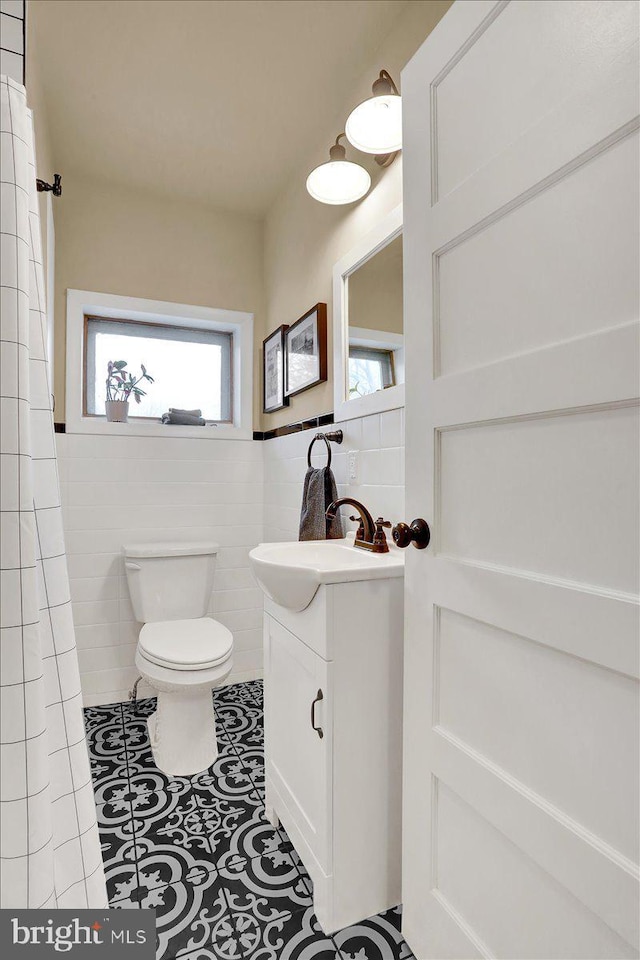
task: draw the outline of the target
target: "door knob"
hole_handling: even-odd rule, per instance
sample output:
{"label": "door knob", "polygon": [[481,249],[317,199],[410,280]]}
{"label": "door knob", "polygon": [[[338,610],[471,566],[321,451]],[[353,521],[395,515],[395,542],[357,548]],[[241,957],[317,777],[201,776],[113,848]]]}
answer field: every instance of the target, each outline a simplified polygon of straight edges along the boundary
{"label": "door knob", "polygon": [[394,526],[392,532],[393,539],[397,546],[401,548],[406,548],[411,542],[418,549],[424,549],[428,546],[431,536],[429,525],[423,518],[417,518],[410,525],[401,522]]}

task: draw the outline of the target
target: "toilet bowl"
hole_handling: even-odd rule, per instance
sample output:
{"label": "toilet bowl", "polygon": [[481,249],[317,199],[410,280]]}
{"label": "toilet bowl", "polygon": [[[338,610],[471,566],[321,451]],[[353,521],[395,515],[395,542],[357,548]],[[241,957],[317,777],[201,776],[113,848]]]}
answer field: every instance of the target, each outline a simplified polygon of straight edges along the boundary
{"label": "toilet bowl", "polygon": [[123,549],[127,579],[135,616],[142,624],[135,659],[138,671],[157,694],[157,709],[147,720],[153,756],[159,769],[170,775],[189,775],[208,769],[218,756],[212,690],[226,679],[232,668],[233,635],[224,625],[206,615],[212,588],[218,545],[212,542],[127,544]]}

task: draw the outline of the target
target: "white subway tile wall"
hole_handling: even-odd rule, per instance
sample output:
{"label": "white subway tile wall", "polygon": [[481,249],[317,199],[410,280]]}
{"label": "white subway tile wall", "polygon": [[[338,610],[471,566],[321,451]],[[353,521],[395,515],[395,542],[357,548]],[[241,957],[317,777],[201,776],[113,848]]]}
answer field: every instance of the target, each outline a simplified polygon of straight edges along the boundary
{"label": "white subway tile wall", "polygon": [[[332,466],[340,496],[351,496],[363,502],[375,518],[381,515],[394,522],[405,520],[404,513],[404,410],[395,410],[359,419],[337,423],[322,430],[343,429],[344,437],[342,445],[332,444]],[[264,505],[265,541],[297,540],[298,533],[303,479],[307,468],[307,449],[315,431],[304,431],[264,442]],[[357,451],[358,482],[349,482],[348,459],[350,451]],[[320,466],[326,462],[326,450],[323,443],[315,443],[313,450],[313,466]],[[348,522],[348,509],[343,507],[342,516],[350,530],[357,525]]]}
{"label": "white subway tile wall", "polygon": [[[263,538],[263,444],[258,442],[197,439],[100,436],[57,434],[56,439],[63,503],[63,513],[73,609],[85,705],[93,705],[124,700],[138,674],[133,661],[140,625],[134,621],[123,564],[122,544],[135,541],[212,539],[220,544],[210,613],[234,631],[234,666],[229,683],[262,675],[262,596],[248,568],[248,551]],[[140,695],[151,694],[140,685]]]}
{"label": "white subway tile wall", "polygon": [[[143,438],[56,434],[66,546],[83,693],[86,706],[125,700],[138,674],[133,661],[140,625],[134,621],[123,564],[122,545],[128,541],[212,539],[220,544],[210,612],[234,633],[234,669],[227,682],[256,678],[262,674],[262,595],[250,573],[248,551],[259,542],[297,540],[303,479],[307,468],[307,449],[315,431],[310,430],[262,442],[167,438]],[[343,445],[332,444],[332,463],[341,497],[351,495],[365,503],[376,518],[379,514],[395,522],[404,518],[404,466],[403,411],[395,411],[323,428],[344,430]],[[358,451],[358,483],[348,483],[348,451]],[[314,444],[314,466],[324,463],[327,455],[322,444]],[[140,695],[151,695],[140,685]]]}
{"label": "white subway tile wall", "polygon": [[25,5],[24,0],[0,0],[0,73],[7,75],[19,83],[24,83],[24,33]]}

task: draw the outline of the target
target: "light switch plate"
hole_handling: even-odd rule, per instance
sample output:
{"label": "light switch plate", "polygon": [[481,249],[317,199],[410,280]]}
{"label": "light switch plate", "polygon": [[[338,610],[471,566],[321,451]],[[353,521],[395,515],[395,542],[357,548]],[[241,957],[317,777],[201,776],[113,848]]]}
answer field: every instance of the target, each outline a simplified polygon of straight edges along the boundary
{"label": "light switch plate", "polygon": [[358,451],[352,451],[354,450],[348,452],[348,478],[350,482],[358,483]]}

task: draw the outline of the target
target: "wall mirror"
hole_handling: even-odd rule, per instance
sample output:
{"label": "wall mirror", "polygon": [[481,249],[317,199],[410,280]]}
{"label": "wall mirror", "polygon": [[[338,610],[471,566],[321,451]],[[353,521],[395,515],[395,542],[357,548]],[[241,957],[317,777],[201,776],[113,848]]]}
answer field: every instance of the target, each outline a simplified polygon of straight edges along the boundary
{"label": "wall mirror", "polygon": [[334,266],[334,410],[336,420],[350,419],[404,406],[403,262],[402,249],[402,210],[399,206]]}

